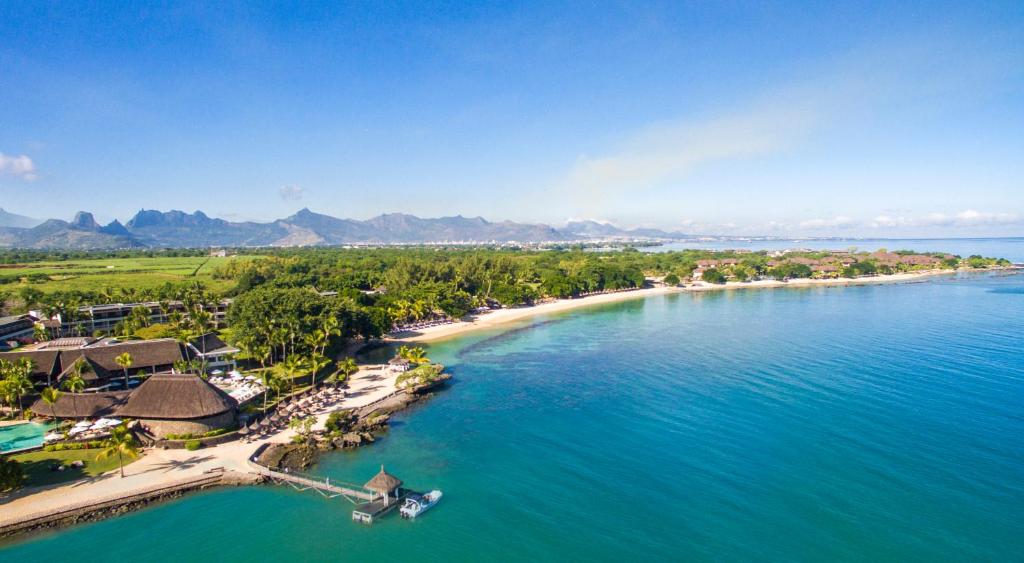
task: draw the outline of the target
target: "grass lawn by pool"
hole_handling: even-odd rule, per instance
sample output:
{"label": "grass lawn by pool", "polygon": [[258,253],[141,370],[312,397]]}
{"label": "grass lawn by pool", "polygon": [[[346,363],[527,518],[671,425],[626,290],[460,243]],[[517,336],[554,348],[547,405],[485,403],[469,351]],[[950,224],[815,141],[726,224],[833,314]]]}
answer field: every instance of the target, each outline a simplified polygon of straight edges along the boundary
{"label": "grass lawn by pool", "polygon": [[[116,456],[97,462],[96,457],[101,449],[87,449],[52,452],[40,451],[14,455],[10,457],[21,463],[25,471],[26,477],[25,486],[47,485],[71,481],[88,477],[93,477],[118,468],[118,460]],[[82,468],[67,467],[64,471],[54,471],[50,468],[55,464],[67,465],[76,460],[82,460],[86,465]],[[135,460],[124,459],[126,466]]]}

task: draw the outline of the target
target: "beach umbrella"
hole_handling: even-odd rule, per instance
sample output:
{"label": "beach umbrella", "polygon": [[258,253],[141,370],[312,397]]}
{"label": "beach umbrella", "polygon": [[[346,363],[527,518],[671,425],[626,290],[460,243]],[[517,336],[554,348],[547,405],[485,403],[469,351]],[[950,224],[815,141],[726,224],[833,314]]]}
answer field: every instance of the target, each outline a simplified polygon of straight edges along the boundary
{"label": "beach umbrella", "polygon": [[238,434],[244,436],[248,434],[249,433],[249,429],[247,427],[243,426],[238,430]]}
{"label": "beach umbrella", "polygon": [[269,417],[270,421],[273,422],[277,422],[282,418],[279,414],[275,412],[274,414]]}
{"label": "beach umbrella", "polygon": [[266,418],[263,419],[259,421],[259,426],[264,428],[270,425],[270,420]]}

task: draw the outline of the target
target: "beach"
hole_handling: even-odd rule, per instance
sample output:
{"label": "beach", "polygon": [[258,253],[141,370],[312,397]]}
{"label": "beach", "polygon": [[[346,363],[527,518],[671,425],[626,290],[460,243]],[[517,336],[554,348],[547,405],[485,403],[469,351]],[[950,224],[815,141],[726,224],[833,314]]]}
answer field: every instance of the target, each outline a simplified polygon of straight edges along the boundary
{"label": "beach", "polygon": [[854,278],[814,279],[796,279],[787,281],[765,280],[746,282],[728,282],[724,284],[714,284],[698,282],[685,286],[672,287],[663,285],[647,288],[594,295],[570,299],[561,299],[532,306],[501,309],[485,312],[471,319],[429,327],[404,334],[392,336],[389,340],[397,342],[431,342],[447,339],[473,331],[490,328],[540,315],[560,313],[577,309],[667,294],[732,290],[815,287],[820,287],[911,282],[932,276],[954,274],[955,270],[931,270],[926,271]]}

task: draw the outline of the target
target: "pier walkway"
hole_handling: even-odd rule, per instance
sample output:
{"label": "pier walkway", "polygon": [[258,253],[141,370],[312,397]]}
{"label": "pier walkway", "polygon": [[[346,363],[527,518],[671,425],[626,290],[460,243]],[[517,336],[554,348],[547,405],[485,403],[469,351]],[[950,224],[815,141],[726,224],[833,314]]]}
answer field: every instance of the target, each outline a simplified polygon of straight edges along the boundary
{"label": "pier walkway", "polygon": [[336,482],[332,483],[330,479],[290,473],[273,470],[251,461],[251,467],[259,474],[277,483],[287,484],[300,491],[311,490],[315,491],[327,498],[343,497],[355,504],[369,503],[378,499],[380,495],[351,484]]}

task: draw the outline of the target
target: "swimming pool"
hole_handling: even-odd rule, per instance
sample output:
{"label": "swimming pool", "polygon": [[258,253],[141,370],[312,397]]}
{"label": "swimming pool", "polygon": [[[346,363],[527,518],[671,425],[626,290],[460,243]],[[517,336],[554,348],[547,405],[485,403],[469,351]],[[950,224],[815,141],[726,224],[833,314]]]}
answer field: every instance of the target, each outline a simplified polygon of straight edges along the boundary
{"label": "swimming pool", "polygon": [[44,436],[47,431],[47,426],[43,424],[31,423],[22,424],[0,427],[0,452],[7,452],[42,445]]}

